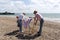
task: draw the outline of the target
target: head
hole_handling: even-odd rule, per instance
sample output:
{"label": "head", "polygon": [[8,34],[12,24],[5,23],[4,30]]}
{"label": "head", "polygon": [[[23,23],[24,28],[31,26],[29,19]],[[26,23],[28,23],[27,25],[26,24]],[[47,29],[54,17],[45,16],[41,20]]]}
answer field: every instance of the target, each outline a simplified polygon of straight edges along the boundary
{"label": "head", "polygon": [[37,12],[36,9],[33,13],[34,14],[38,13]]}
{"label": "head", "polygon": [[23,15],[26,15],[24,12]]}
{"label": "head", "polygon": [[20,17],[16,16],[17,19]]}

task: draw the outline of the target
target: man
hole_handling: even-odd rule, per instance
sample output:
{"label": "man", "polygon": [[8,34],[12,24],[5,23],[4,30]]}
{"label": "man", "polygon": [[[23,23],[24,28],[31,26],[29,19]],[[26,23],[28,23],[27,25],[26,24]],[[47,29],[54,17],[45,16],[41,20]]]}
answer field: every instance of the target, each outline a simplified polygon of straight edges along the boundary
{"label": "man", "polygon": [[35,23],[34,24],[36,25],[38,20],[39,22],[40,20],[40,27],[38,32],[37,33],[38,36],[41,36],[42,28],[44,20],[41,14],[40,14],[36,11],[34,11],[33,14],[35,15],[34,19]]}

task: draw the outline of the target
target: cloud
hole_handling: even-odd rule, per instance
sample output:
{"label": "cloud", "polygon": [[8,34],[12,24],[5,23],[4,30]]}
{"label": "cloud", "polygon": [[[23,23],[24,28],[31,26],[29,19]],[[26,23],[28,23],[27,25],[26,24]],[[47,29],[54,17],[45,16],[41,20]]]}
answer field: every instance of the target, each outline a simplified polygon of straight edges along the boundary
{"label": "cloud", "polygon": [[26,6],[23,1],[13,1],[11,2],[12,6],[14,6],[18,9],[22,9],[26,8]]}
{"label": "cloud", "polygon": [[17,1],[5,0],[7,1],[3,0],[1,1],[0,2],[0,10],[1,8],[0,12],[6,11],[10,12],[14,12],[19,13],[24,10],[25,6],[26,7],[23,1]]}
{"label": "cloud", "polygon": [[[38,9],[40,12],[47,13],[51,12],[51,13],[54,13],[54,12],[60,12],[60,5],[59,5],[60,0],[31,0],[32,3],[33,3],[33,5],[37,8],[39,7],[39,9]],[[39,9],[40,9],[40,10]]]}
{"label": "cloud", "polygon": [[55,13],[60,12],[60,0],[28,0],[30,1],[24,0],[0,0],[0,12],[4,12],[5,11],[18,13],[23,12],[27,12],[27,13],[31,12],[31,13],[35,10],[37,10],[42,13],[48,13],[53,12],[51,13],[57,12]]}

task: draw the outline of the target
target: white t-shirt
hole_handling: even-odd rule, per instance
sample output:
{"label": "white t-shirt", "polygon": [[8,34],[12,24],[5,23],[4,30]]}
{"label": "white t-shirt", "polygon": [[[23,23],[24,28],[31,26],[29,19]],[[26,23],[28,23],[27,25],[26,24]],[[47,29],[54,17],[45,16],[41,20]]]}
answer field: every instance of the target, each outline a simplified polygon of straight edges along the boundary
{"label": "white t-shirt", "polygon": [[25,14],[23,17],[24,22],[25,21],[28,21],[29,17],[28,18]]}
{"label": "white t-shirt", "polygon": [[44,19],[43,16],[39,13],[36,14],[40,15],[41,18]]}
{"label": "white t-shirt", "polygon": [[23,14],[21,14],[17,17],[19,17],[18,20],[22,20],[23,18]]}

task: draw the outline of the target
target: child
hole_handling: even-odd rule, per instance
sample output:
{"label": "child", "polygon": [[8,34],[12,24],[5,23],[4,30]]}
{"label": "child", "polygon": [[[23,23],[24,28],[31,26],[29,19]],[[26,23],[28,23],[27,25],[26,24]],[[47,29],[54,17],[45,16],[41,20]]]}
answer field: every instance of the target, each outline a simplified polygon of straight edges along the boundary
{"label": "child", "polygon": [[24,26],[26,29],[29,25],[32,19],[30,18],[27,19],[29,20],[24,21]]}
{"label": "child", "polygon": [[28,30],[26,29],[29,27],[30,29],[30,26],[29,25],[32,19],[33,18],[26,17],[26,15],[23,21],[23,25],[25,29],[25,34]]}

